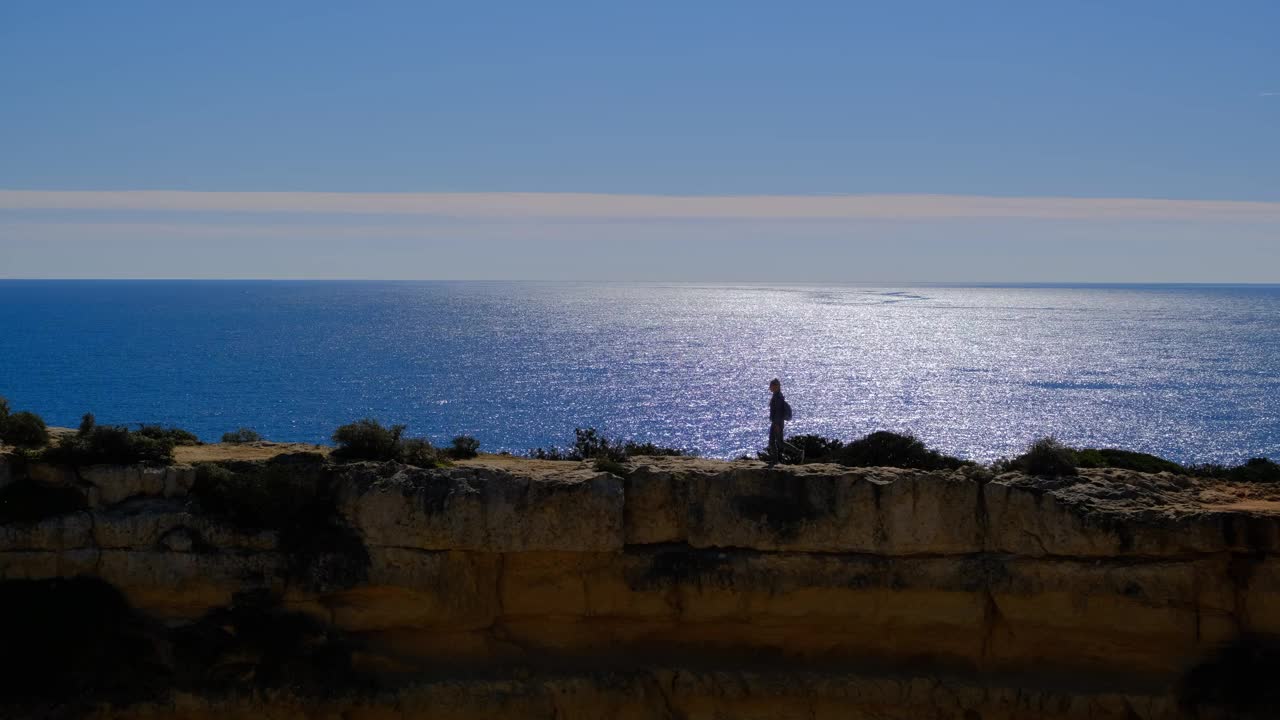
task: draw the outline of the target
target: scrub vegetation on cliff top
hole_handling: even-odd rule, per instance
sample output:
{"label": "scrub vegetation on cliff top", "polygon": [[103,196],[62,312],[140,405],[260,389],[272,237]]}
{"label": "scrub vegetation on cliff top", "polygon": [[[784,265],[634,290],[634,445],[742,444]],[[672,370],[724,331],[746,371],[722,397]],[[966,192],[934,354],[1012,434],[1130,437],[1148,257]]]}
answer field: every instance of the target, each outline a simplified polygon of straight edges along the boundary
{"label": "scrub vegetation on cliff top", "polygon": [[167,430],[156,426],[146,426],[135,432],[123,426],[98,425],[92,413],[84,415],[77,433],[61,439],[59,443],[46,449],[41,455],[41,459],[48,462],[80,466],[106,464],[118,465],[137,464],[163,465],[173,462],[173,449],[180,439],[185,445],[187,436],[194,438],[190,433],[172,428]]}
{"label": "scrub vegetation on cliff top", "polygon": [[[1154,474],[1164,472],[1245,482],[1280,482],[1280,464],[1265,458],[1253,458],[1238,466],[1208,465],[1184,465],[1150,454],[1112,448],[1072,448],[1051,437],[1044,437],[1032,442],[1025,452],[1015,457],[998,460],[990,466],[995,472],[1019,472],[1041,476],[1073,476],[1082,468],[1114,468]],[[811,434],[791,436],[786,440],[794,450],[784,461],[797,462],[801,456],[804,463],[834,463],[854,467],[896,467],[927,470],[941,470],[977,467],[975,463],[939,453],[911,435],[880,431],[848,443],[837,439]]]}
{"label": "scrub vegetation on cliff top", "polygon": [[135,432],[144,437],[171,442],[174,446],[197,446],[203,444],[195,434],[183,429],[175,427],[164,427],[157,425],[144,424]]}
{"label": "scrub vegetation on cliff top", "polygon": [[49,444],[50,438],[45,421],[37,414],[25,411],[12,413],[7,399],[0,397],[0,443],[24,449],[37,449]]}
{"label": "scrub vegetation on cliff top", "polygon": [[78,431],[73,435],[63,437],[55,443],[44,421],[39,415],[29,412],[12,413],[6,400],[0,397],[0,444],[10,445],[31,452],[42,451],[30,457],[53,463],[75,465],[114,464],[165,464],[173,461],[172,452],[175,446],[202,444],[197,436],[185,429],[149,424],[142,424],[137,431],[123,426],[98,425],[93,413],[86,413],[83,417]]}
{"label": "scrub vegetation on cliff top", "polygon": [[[77,433],[53,437],[40,416],[31,412],[12,412],[8,402],[0,396],[0,443],[22,450],[28,459],[79,466],[101,464],[165,464],[173,462],[174,447],[203,444],[196,435],[180,428],[146,424],[133,431],[124,426],[98,425],[92,413],[86,414]],[[1023,454],[991,463],[989,470],[1045,476],[1071,476],[1081,468],[1114,468],[1149,473],[1163,472],[1245,482],[1280,482],[1280,464],[1263,457],[1252,458],[1239,465],[1202,464],[1184,465],[1150,454],[1113,448],[1072,448],[1048,436],[1032,442]],[[813,434],[791,436],[784,462],[833,463],[854,467],[895,467],[928,470],[979,468],[976,463],[935,451],[911,434],[879,431],[849,442]],[[425,468],[445,466],[450,461],[477,457],[481,443],[473,436],[459,434],[448,447],[438,448],[425,438],[404,438],[405,425],[384,426],[374,419],[367,418],[341,426],[333,433],[334,459],[352,461],[394,461]],[[568,447],[553,446],[529,450],[529,457],[542,460],[595,461],[599,469],[620,473],[626,469],[620,464],[639,456],[697,456],[696,451],[612,438],[591,427],[575,429],[574,443]],[[261,435],[250,428],[223,434],[222,443],[241,444],[263,441]]]}
{"label": "scrub vegetation on cliff top", "polygon": [[[437,467],[444,464],[446,454],[436,448],[425,438],[404,438],[406,425],[393,425],[387,428],[373,418],[366,418],[338,427],[331,438],[337,446],[332,455],[339,460],[358,461],[395,461],[425,468]],[[465,440],[460,446],[456,438],[452,453],[459,453],[461,448],[471,447],[472,453],[480,446],[477,440],[472,448]]]}
{"label": "scrub vegetation on cliff top", "polygon": [[852,467],[893,467],[932,470],[958,469],[973,463],[939,453],[929,448],[920,440],[912,435],[883,431],[878,431],[848,443],[838,440],[815,435],[802,435],[789,438],[788,443],[802,451],[805,463],[835,463]]}
{"label": "scrub vegetation on cliff top", "polygon": [[1266,458],[1253,458],[1238,466],[1206,465],[1186,466],[1149,454],[1110,448],[1071,448],[1060,443],[1051,436],[1034,441],[1023,454],[1011,459],[997,461],[993,467],[998,472],[1015,471],[1042,476],[1068,476],[1077,474],[1079,468],[1115,468],[1154,474],[1164,472],[1245,482],[1280,482],[1280,465]]}
{"label": "scrub vegetation on cliff top", "polygon": [[1076,451],[1063,445],[1052,437],[1044,437],[1033,442],[1023,454],[1012,459],[999,461],[994,465],[998,471],[1018,471],[1033,475],[1054,477],[1076,475],[1079,460]]}
{"label": "scrub vegetation on cliff top", "polygon": [[245,444],[255,442],[259,442],[263,440],[262,436],[256,431],[250,428],[246,428],[242,427],[233,432],[224,433],[221,437],[221,442],[229,444]]}
{"label": "scrub vegetation on cliff top", "polygon": [[694,456],[696,452],[676,448],[660,446],[650,442],[643,443],[627,440],[610,439],[595,428],[575,428],[575,443],[569,448],[554,446],[547,448],[537,448],[528,452],[531,458],[543,460],[565,460],[572,461],[593,460],[619,463],[631,457],[646,456]]}

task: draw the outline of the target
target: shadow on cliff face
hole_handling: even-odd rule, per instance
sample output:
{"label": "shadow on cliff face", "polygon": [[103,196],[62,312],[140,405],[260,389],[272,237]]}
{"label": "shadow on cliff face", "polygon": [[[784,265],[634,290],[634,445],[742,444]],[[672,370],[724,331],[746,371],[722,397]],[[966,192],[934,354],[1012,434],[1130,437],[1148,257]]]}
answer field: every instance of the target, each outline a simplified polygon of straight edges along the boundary
{"label": "shadow on cliff face", "polygon": [[338,691],[347,691],[360,684],[360,678],[352,672],[350,648],[341,633],[308,616],[283,610],[268,593],[253,593],[237,596],[230,607],[214,610],[196,623],[173,630],[169,635],[175,666],[175,684],[179,687],[202,691],[231,691],[284,689],[305,696],[325,696]]}
{"label": "shadow on cliff face", "polygon": [[1216,717],[1225,712],[1227,717],[1245,719],[1280,718],[1280,684],[1276,683],[1280,675],[1280,636],[1250,636],[1222,649],[1215,656],[1187,672],[1178,684],[1178,697],[1183,709],[1197,716]]}
{"label": "shadow on cliff face", "polygon": [[278,531],[281,549],[288,556],[290,577],[309,591],[324,592],[350,588],[366,579],[369,563],[367,550],[358,534],[344,523],[337,512],[332,469],[319,454],[302,453],[280,456],[265,462],[232,462],[199,465],[192,495],[204,511],[246,529]]}
{"label": "shadow on cliff face", "polygon": [[834,486],[829,482],[797,482],[793,476],[780,472],[768,472],[761,485],[762,493],[738,496],[733,499],[733,506],[742,517],[767,525],[778,538],[785,540],[795,538],[804,524],[832,512],[836,501]]}
{"label": "shadow on cliff face", "polygon": [[[646,567],[635,569],[627,574],[628,586],[634,590],[649,590],[670,588],[681,584],[710,585],[720,587],[731,587],[733,583],[731,560],[728,554],[720,550],[692,548],[686,545],[672,545],[652,554]],[[647,551],[633,551],[638,557],[648,555]]]}
{"label": "shadow on cliff face", "polygon": [[134,702],[155,696],[166,687],[169,674],[161,658],[160,648],[151,629],[129,606],[121,594],[112,586],[94,578],[41,580],[13,580],[0,583],[0,696],[4,703],[29,707],[32,717],[68,717],[82,711],[96,698],[122,703]]}
{"label": "shadow on cliff face", "polygon": [[28,718],[72,718],[86,715],[95,703],[108,702],[120,706],[164,698],[174,689],[239,693],[282,688],[303,696],[323,696],[370,687],[351,668],[351,650],[343,635],[311,617],[282,610],[268,593],[238,596],[230,607],[214,610],[197,622],[171,630],[145,619],[130,607],[122,594],[111,585],[95,578],[0,581],[0,716]]}
{"label": "shadow on cliff face", "polygon": [[83,493],[76,488],[51,486],[23,477],[0,489],[0,524],[23,523],[32,523],[88,508],[87,503]]}

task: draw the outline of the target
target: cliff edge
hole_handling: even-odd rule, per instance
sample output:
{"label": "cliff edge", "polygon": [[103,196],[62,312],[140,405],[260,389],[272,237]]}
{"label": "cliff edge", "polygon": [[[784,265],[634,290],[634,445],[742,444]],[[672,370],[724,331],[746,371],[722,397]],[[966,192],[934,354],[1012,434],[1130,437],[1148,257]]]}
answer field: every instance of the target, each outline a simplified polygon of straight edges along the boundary
{"label": "cliff edge", "polygon": [[1273,642],[1280,630],[1280,489],[1162,474],[1093,469],[1071,479],[814,465],[780,467],[686,458],[638,458],[608,473],[587,464],[487,456],[430,471],[394,463],[336,463],[321,453],[258,454],[162,467],[63,467],[0,455],[0,630],[6,645],[0,692],[4,717],[188,718],[775,717],[1014,719],[1275,717],[1280,708],[1271,680],[1280,664]]}

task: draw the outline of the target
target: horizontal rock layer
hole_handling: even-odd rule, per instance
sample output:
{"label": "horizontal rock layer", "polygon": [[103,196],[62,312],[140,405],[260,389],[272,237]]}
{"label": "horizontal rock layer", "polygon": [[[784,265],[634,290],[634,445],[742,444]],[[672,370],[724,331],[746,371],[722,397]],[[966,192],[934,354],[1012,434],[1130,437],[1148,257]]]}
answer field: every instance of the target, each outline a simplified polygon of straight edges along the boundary
{"label": "horizontal rock layer", "polygon": [[[1268,644],[1280,631],[1280,520],[1268,503],[1205,502],[1249,491],[1183,477],[1106,471],[1060,480],[818,465],[789,468],[675,458],[637,459],[623,478],[579,463],[478,462],[434,471],[371,462],[336,466],[319,457],[294,456],[197,468],[64,468],[9,460],[0,464],[0,587],[42,598],[59,579],[88,578],[107,584],[140,619],[157,662],[173,679],[164,698],[94,706],[102,717],[230,716],[266,705],[222,704],[210,692],[226,688],[225,667],[239,668],[233,688],[273,689],[283,655],[248,631],[260,614],[297,630],[290,653],[342,658],[342,676],[381,690],[346,700],[275,696],[281,718],[299,708],[346,707],[350,717],[407,717],[404,703],[416,696],[456,708],[455,717],[522,716],[512,708],[552,707],[565,716],[752,716],[768,716],[1162,718],[1226,708],[1213,681],[1225,652]],[[497,679],[521,666],[556,672],[542,681]]]}

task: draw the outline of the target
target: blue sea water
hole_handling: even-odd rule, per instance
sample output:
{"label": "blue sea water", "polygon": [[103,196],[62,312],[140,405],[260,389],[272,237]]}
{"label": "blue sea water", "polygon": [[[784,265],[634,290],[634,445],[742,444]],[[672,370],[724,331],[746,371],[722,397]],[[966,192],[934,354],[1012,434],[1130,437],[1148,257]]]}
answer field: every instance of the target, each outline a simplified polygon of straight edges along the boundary
{"label": "blue sea water", "polygon": [[74,426],[86,410],[105,423],[157,422],[189,428],[208,441],[243,425],[281,441],[325,442],[336,425],[365,416],[409,424],[410,432],[442,443],[459,432],[476,435],[485,449],[515,451],[571,441],[575,426],[595,426],[613,435],[696,449],[714,457],[753,453],[767,441],[768,380],[780,376],[796,416],[788,431],[851,438],[879,429],[913,432],[939,450],[983,461],[1015,453],[1035,437],[1051,434],[1070,444],[1123,447],[1192,462],[1236,462],[1251,456],[1280,457],[1280,286],[787,286],[694,284],[203,281],[0,281],[0,392],[18,409],[34,409],[55,425]]}

